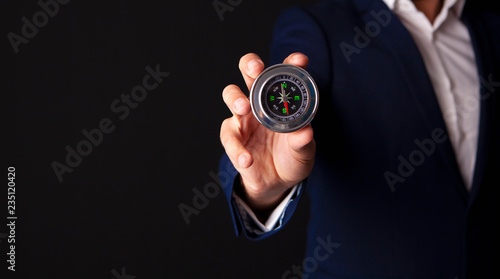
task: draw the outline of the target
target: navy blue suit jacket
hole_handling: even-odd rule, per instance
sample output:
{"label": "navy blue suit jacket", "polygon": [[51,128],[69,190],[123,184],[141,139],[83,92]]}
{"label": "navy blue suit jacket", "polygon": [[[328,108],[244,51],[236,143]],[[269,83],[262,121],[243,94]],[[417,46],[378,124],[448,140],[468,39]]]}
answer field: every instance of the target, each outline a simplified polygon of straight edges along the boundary
{"label": "navy blue suit jacket", "polygon": [[[462,179],[447,132],[445,121],[421,56],[409,32],[381,0],[340,0],[323,2],[310,8],[293,8],[284,12],[277,21],[271,50],[272,64],[279,63],[292,52],[302,52],[310,58],[308,69],[320,88],[320,109],[313,122],[317,147],[315,167],[305,184],[311,200],[311,211],[308,229],[308,247],[303,268],[310,278],[436,278],[443,279],[466,278],[489,278],[498,273],[500,228],[500,147],[500,22],[497,16],[466,5],[462,18],[470,32],[477,60],[481,90],[471,93],[477,101],[480,118],[478,150],[472,189],[468,192]],[[232,186],[236,174],[223,180],[237,232],[243,231],[248,238],[260,239],[273,235],[277,230],[259,236],[242,230],[241,219],[231,198]],[[290,219],[300,199],[300,195],[288,206],[283,221],[284,225]],[[227,170],[228,158],[224,155],[220,165]],[[325,248],[325,242],[337,244]],[[318,246],[325,249],[319,254]]]}

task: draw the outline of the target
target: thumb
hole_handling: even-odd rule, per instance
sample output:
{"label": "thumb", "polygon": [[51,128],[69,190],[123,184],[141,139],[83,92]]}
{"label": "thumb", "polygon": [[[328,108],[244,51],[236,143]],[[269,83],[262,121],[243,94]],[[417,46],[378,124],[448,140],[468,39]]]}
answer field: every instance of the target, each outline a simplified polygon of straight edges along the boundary
{"label": "thumb", "polygon": [[314,135],[313,130],[311,124],[310,124],[305,127],[297,131],[288,134],[288,142],[292,155],[295,159],[299,161],[304,162],[311,160],[314,158],[315,149],[316,145],[314,139]]}

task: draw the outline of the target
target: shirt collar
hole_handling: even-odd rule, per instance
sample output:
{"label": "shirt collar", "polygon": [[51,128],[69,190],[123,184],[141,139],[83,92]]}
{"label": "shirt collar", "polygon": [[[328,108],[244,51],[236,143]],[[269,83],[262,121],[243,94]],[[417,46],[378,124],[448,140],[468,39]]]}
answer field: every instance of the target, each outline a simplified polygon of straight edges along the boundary
{"label": "shirt collar", "polygon": [[389,9],[394,10],[395,2],[397,0],[383,0],[385,3],[389,8]]}
{"label": "shirt collar", "polygon": [[[457,17],[460,17],[463,11],[464,6],[465,4],[465,0],[444,0],[442,11],[444,9],[448,9],[448,8],[454,12]],[[395,6],[401,1],[407,1],[411,2],[411,0],[383,0],[388,7],[392,10],[394,10]]]}

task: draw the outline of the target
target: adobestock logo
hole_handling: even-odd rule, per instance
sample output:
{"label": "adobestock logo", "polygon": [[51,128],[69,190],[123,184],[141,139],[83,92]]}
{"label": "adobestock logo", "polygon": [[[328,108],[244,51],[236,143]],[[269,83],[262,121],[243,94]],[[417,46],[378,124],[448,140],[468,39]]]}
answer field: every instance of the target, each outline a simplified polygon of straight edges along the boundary
{"label": "adobestock logo", "polygon": [[236,7],[240,5],[243,1],[244,0],[228,0],[224,1],[220,0],[213,0],[212,4],[221,22],[225,21],[224,13],[229,12],[233,12]]}
{"label": "adobestock logo", "polygon": [[210,171],[208,175],[214,180],[205,184],[202,190],[201,190],[196,187],[192,189],[193,195],[191,202],[191,204],[181,203],[177,206],[187,226],[191,223],[190,218],[194,215],[199,215],[201,211],[208,207],[211,199],[215,199],[220,193],[220,190],[232,185],[233,181],[229,178],[235,175],[237,171],[234,167],[231,162],[228,162],[225,167],[225,169],[217,173]]}
{"label": "adobestock logo", "polygon": [[[85,129],[81,130],[81,133],[84,138],[77,143],[73,147],[69,145],[65,146],[66,154],[63,163],[56,161],[51,162],[51,166],[59,182],[63,182],[63,174],[70,173],[81,164],[84,158],[90,156],[94,149],[102,143],[105,135],[112,133],[116,127],[112,119],[104,116],[98,123],[97,127],[89,130]],[[132,88],[129,94],[121,94],[120,98],[116,98],[110,105],[110,110],[122,121],[129,117],[131,110],[136,109],[141,102],[145,101],[149,93],[156,89],[170,74],[169,72],[162,72],[158,63],[155,68],[147,65],[145,69],[147,73],[142,79],[142,83]]]}
{"label": "adobestock logo", "polygon": [[334,250],[342,245],[339,243],[335,243],[331,241],[331,235],[328,235],[325,240],[318,236],[316,239],[317,244],[313,251],[313,255],[305,258],[304,259],[301,265],[292,265],[292,267],[284,272],[281,277],[283,279],[305,279],[309,278],[309,274],[317,271],[320,262],[326,261],[334,252]]}
{"label": "adobestock logo", "polygon": [[383,175],[392,192],[395,192],[396,188],[395,187],[397,183],[404,183],[408,177],[409,177],[413,174],[417,167],[421,166],[425,162],[426,158],[434,154],[438,144],[445,142],[448,138],[446,132],[440,128],[436,128],[431,133],[431,137],[422,140],[416,139],[414,140],[415,148],[410,152],[408,156],[399,155],[397,158],[399,162],[397,170],[397,174],[390,171],[385,171]]}
{"label": "adobestock logo", "polygon": [[[449,139],[444,129],[436,128],[431,131],[431,136],[422,140],[414,139],[415,148],[406,157],[401,154],[397,157],[399,163],[396,171],[385,171],[383,174],[391,191],[395,192],[397,183],[404,183],[416,170],[420,166],[425,162],[426,158],[432,156],[439,145]],[[447,126],[457,125],[456,121],[463,121],[469,117],[472,112],[476,112],[481,109],[481,102],[488,100],[500,86],[500,81],[493,80],[494,76],[490,73],[487,79],[479,75],[479,80],[482,90],[477,91],[467,96],[462,104],[457,107],[456,111],[450,110],[443,113],[444,120]]]}
{"label": "adobestock logo", "polygon": [[124,266],[121,270],[121,273],[114,269],[111,270],[111,275],[112,273],[113,277],[112,279],[135,279],[136,277],[136,276],[129,274],[126,273],[126,269]]}
{"label": "adobestock logo", "polygon": [[391,13],[387,10],[382,10],[378,12],[372,11],[371,10],[370,15],[375,19],[366,23],[363,30],[356,26],[353,29],[355,34],[353,38],[353,42],[352,44],[342,41],[339,46],[347,62],[350,63],[352,62],[351,55],[361,53],[361,50],[367,47],[371,42],[372,38],[376,37],[381,33],[382,27],[386,27],[391,21],[392,17]]}
{"label": "adobestock logo", "polygon": [[22,44],[26,44],[38,34],[40,28],[42,28],[48,24],[50,18],[55,17],[58,13],[60,9],[60,5],[64,5],[68,4],[71,0],[49,0],[45,1],[41,0],[37,2],[41,9],[33,14],[31,20],[24,16],[20,19],[23,23],[21,30],[21,35],[11,32],[8,33],[7,36],[15,53],[15,54],[19,53],[19,46]]}

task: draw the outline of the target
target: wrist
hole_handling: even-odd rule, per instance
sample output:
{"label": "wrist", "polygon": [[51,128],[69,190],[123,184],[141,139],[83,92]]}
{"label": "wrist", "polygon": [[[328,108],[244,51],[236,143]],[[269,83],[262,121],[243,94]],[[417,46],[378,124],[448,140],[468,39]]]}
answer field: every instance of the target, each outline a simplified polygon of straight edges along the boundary
{"label": "wrist", "polygon": [[244,200],[247,205],[254,211],[259,220],[266,220],[274,209],[277,207],[288,194],[291,188],[287,187],[275,187],[274,189],[266,191],[252,191],[253,188],[243,182],[243,180],[240,176],[237,180],[237,184],[235,184],[234,191],[240,198]]}

